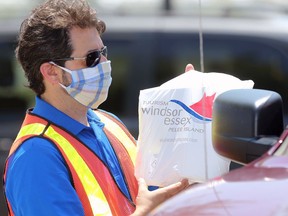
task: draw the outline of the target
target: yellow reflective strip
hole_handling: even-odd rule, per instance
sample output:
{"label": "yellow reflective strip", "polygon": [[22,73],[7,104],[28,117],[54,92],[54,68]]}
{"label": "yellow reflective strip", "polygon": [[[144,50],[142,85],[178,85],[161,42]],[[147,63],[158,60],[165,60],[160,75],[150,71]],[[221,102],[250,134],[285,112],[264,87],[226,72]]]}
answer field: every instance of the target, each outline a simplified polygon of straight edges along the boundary
{"label": "yellow reflective strip", "polygon": [[29,124],[22,127],[17,136],[16,139],[17,140],[22,137],[24,136],[31,135],[40,135],[43,131],[44,130],[46,125],[39,123],[31,123],[33,124]]}
{"label": "yellow reflective strip", "polygon": [[135,167],[136,156],[136,152],[135,148],[136,148],[135,144],[128,136],[119,125],[110,119],[108,118],[100,112],[99,111],[95,114],[97,114],[101,120],[106,126],[107,130],[111,131],[120,141],[125,147]]}
{"label": "yellow reflective strip", "polygon": [[65,139],[62,135],[58,133],[50,126],[45,133],[48,136],[55,142],[58,143],[61,148],[68,157],[72,165],[76,171],[82,184],[87,195],[94,215],[112,215],[110,209],[109,205],[105,197],[101,188],[91,171],[83,159],[78,153],[76,149],[71,145],[69,141]]}

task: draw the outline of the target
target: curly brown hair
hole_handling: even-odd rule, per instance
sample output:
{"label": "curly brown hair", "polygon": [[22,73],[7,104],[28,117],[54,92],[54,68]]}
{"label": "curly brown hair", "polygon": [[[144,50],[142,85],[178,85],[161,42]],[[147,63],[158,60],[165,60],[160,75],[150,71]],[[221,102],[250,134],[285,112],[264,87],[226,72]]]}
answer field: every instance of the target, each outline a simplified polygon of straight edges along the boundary
{"label": "curly brown hair", "polygon": [[25,75],[28,80],[28,87],[32,89],[38,96],[45,92],[45,87],[43,83],[43,77],[40,71],[41,64],[48,62],[54,59],[59,59],[71,56],[72,52],[73,52],[71,44],[69,32],[72,27],[76,26],[82,28],[95,27],[98,31],[100,35],[104,32],[106,28],[105,23],[96,17],[96,11],[90,7],[86,0],[47,0],[47,1],[33,10],[28,18],[24,20],[20,28],[17,47],[15,51],[17,58],[21,64],[25,72]]}

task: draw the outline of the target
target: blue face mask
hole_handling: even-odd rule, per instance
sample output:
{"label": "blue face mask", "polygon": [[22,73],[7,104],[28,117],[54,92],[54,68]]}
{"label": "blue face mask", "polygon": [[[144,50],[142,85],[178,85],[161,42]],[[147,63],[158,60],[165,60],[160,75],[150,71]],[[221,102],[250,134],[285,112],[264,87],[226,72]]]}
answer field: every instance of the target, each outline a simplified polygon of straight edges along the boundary
{"label": "blue face mask", "polygon": [[77,70],[70,70],[66,68],[62,67],[58,65],[53,62],[49,62],[56,66],[71,74],[72,78],[72,83],[67,87],[61,84],[60,85],[65,88],[68,94],[80,103],[86,107],[95,109],[107,99],[109,88],[111,84],[112,80],[111,73],[111,61],[107,61],[100,63],[93,67],[86,68]]}

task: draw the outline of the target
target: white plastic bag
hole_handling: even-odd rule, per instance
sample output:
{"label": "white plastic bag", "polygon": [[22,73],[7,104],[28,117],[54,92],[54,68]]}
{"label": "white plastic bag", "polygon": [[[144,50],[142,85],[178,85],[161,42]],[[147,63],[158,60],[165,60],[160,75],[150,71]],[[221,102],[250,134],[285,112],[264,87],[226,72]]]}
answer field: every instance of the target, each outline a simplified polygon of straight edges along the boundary
{"label": "white plastic bag", "polygon": [[213,148],[211,138],[212,110],[213,102],[218,95],[223,92],[231,89],[248,88],[253,88],[254,83],[250,80],[246,81],[242,81],[233,76],[221,73],[204,73],[192,70],[181,75],[165,83],[159,87],[142,90],[140,91],[138,112],[139,116],[139,134],[137,148],[137,157],[135,171],[136,178],[143,177],[148,185],[165,186],[178,181],[184,178],[188,178],[190,182],[198,181],[204,181],[222,174],[228,172],[230,161],[218,155]]}

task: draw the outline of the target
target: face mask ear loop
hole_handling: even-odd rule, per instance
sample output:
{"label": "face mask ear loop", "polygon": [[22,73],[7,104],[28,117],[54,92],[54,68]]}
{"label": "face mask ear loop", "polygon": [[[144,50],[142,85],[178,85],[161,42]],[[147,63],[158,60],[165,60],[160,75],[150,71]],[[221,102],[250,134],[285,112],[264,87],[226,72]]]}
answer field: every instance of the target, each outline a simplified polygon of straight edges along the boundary
{"label": "face mask ear loop", "polygon": [[71,76],[72,74],[72,72],[68,69],[64,67],[60,66],[52,61],[49,62],[49,63],[59,68],[60,68],[66,72],[68,72]]}
{"label": "face mask ear loop", "polygon": [[[60,68],[66,72],[67,72],[72,75],[72,72],[65,68],[58,65],[52,61],[49,62],[49,63],[59,68]],[[63,84],[59,82],[59,84],[67,93],[67,87],[63,85]]]}

